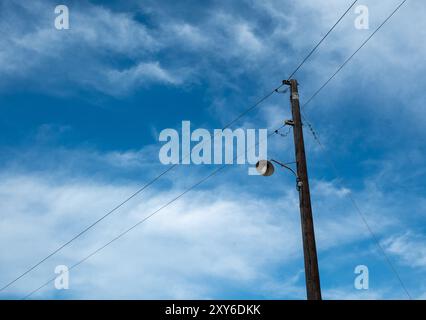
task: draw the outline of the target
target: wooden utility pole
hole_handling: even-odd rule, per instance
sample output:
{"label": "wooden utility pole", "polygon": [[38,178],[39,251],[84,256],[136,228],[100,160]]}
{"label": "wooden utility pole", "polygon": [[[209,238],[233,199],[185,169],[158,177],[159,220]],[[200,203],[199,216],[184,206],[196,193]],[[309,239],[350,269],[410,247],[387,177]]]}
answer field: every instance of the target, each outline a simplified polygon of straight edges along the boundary
{"label": "wooden utility pole", "polygon": [[314,231],[310,194],[305,153],[303,133],[300,109],[298,89],[298,84],[296,80],[284,80],[283,84],[290,86],[290,96],[292,115],[295,150],[297,169],[300,213],[301,215],[301,222],[304,257],[305,272],[307,295],[307,300],[321,300],[321,295],[319,271]]}

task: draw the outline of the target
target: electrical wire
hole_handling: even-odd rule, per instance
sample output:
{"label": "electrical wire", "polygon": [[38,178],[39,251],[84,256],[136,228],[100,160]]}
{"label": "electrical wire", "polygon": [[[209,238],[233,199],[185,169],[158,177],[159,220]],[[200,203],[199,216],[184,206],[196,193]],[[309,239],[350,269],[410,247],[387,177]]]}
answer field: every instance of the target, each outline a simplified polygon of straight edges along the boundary
{"label": "electrical wire", "polygon": [[311,102],[328,84],[352,59],[373,37],[389,20],[401,7],[407,0],[403,0],[397,7],[375,30],[358,48],[351,56],[346,59],[334,73],[316,92],[303,104],[302,108],[303,108]]}
{"label": "electrical wire", "polygon": [[[147,216],[106,243],[67,269],[69,271],[75,268],[105,248],[121,238],[152,217],[178,200],[186,194],[194,189],[206,181],[220,172],[228,166],[227,164],[221,166],[212,172],[208,175],[189,187],[177,196]],[[56,276],[43,284],[39,287],[32,291],[24,297],[23,296],[23,300],[27,299],[34,294],[52,282],[56,279]],[[278,131],[286,125],[283,125],[278,128],[267,135],[267,138],[275,134],[276,131]],[[259,140],[254,146],[255,148],[263,140]],[[240,155],[239,153],[233,160],[235,161]]]}
{"label": "electrical wire", "polygon": [[275,130],[275,132],[274,133],[284,138],[285,137],[287,137],[290,133],[292,128],[290,125],[288,129],[285,133],[280,132],[280,130]]}
{"label": "electrical wire", "polygon": [[[379,249],[382,253],[390,267],[390,268],[397,278],[401,286],[409,299],[411,300],[412,298],[407,288],[404,284],[401,277],[398,272],[396,268],[387,254],[385,250],[380,243],[379,239],[373,231],[366,218],[364,213],[361,210],[355,199],[349,191],[348,196],[356,211],[365,225],[372,238],[376,244]],[[338,179],[340,175],[338,172],[337,167],[331,157],[331,156],[325,147],[321,142],[317,133],[315,132],[311,123],[309,124],[310,131],[313,136],[315,140],[322,149],[326,157],[334,172],[334,174]],[[306,119],[306,115],[304,118]]]}
{"label": "electrical wire", "polygon": [[[84,234],[91,229],[96,225],[116,211],[145,190],[154,183],[169,172],[175,168],[179,164],[173,164],[147,183],[111,210],[95,221],[80,232],[76,235],[53,251],[45,257],[30,267],[24,272],[0,288],[0,293],[6,289],[19,280],[53,256],[59,252]],[[222,131],[227,128],[234,123],[243,117],[251,111],[257,107],[268,98],[280,89],[284,85],[282,84],[258,100],[251,106],[247,109],[241,113],[233,120],[223,127]],[[181,159],[185,159],[191,154],[189,153]]]}
{"label": "electrical wire", "polygon": [[355,0],[343,14],[331,28],[324,36],[315,46],[302,61],[298,66],[291,74],[287,79],[288,80],[290,80],[303,65],[311,56],[322,43],[335,28],[341,21],[351,9],[355,4],[358,1],[356,0]]}
{"label": "electrical wire", "polygon": [[[57,253],[66,247],[91,229],[96,225],[115,212],[129,201],[134,198],[162,177],[175,168],[178,164],[174,164],[162,172],[131,195],[111,210],[88,226],[79,233],[56,249],[15,278],[0,288],[0,293],[6,289],[29,273]],[[321,44],[335,28],[356,2],[355,0],[345,12],[325,35],[302,61],[289,77],[289,79],[297,72]],[[254,103],[253,105],[241,113],[233,120],[223,127],[224,130],[243,117],[258,106],[281,88],[284,84],[280,85]],[[182,159],[185,159],[190,155],[188,154]]]}
{"label": "electrical wire", "polygon": [[[410,300],[412,299],[410,294],[396,268],[387,254],[385,250],[380,243],[379,239],[373,231],[368,222],[364,214],[355,200],[355,199],[350,192],[348,196],[350,200],[356,211],[365,225],[368,231],[379,249],[382,253],[390,267],[390,268],[397,278],[402,288]],[[336,71],[308,100],[302,107],[304,107],[315,98],[318,94],[343,68],[365,45],[383,26],[401,7],[407,0],[403,0],[397,7],[361,45]],[[335,176],[339,177],[338,171],[336,166],[334,162],[324,146],[321,142],[317,133],[313,128],[313,126],[302,111],[303,122],[307,124],[310,131],[315,140],[323,150],[327,158],[333,169]]]}

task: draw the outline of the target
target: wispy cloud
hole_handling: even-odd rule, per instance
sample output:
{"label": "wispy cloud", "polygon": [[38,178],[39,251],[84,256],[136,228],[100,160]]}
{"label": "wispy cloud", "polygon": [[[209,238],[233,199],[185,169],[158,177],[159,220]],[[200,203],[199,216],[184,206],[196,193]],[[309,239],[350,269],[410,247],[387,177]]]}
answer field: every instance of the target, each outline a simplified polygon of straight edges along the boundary
{"label": "wispy cloud", "polygon": [[[298,240],[297,234],[289,231],[297,228],[294,221],[280,218],[275,212],[286,208],[271,208],[266,204],[241,194],[237,197],[220,189],[222,196],[218,198],[212,195],[219,192],[203,191],[192,192],[191,200],[176,203],[146,222],[143,226],[121,241],[113,245],[88,263],[83,272],[73,271],[71,276],[73,285],[69,295],[83,297],[127,297],[133,293],[134,297],[193,298],[217,296],[223,289],[202,285],[203,280],[229,281],[233,283],[253,283],[265,276],[265,271],[274,266],[297,256]],[[62,184],[43,177],[16,176],[4,179],[0,189],[3,226],[9,231],[2,233],[3,252],[10,252],[1,257],[2,263],[20,266],[2,273],[2,283],[12,278],[17,271],[29,265],[100,215],[108,208],[119,202],[133,187],[129,185],[105,185],[90,181],[78,181]],[[49,270],[55,262],[62,261],[69,265],[76,262],[105,241],[163,205],[165,199],[172,199],[180,190],[162,191],[152,190],[110,219],[107,224],[98,227],[73,246],[62,253],[37,272],[25,279],[9,292],[22,294],[52,275]],[[125,292],[116,291],[130,274],[135,279]],[[160,288],[167,282],[179,287],[178,293]],[[43,295],[56,293],[50,285]],[[239,201],[243,198],[246,205],[242,207]],[[35,238],[30,247],[27,242]],[[192,291],[193,287],[200,289]]]}
{"label": "wispy cloud", "polygon": [[415,234],[411,232],[407,232],[407,233],[400,235],[389,237],[383,240],[382,244],[387,252],[398,257],[400,262],[404,264],[413,268],[419,268],[424,271],[426,267],[426,239],[423,235]]}
{"label": "wispy cloud", "polygon": [[[181,87],[194,83],[203,83],[211,103],[210,114],[224,122],[283,79],[329,28],[347,5],[346,1],[334,0],[324,4],[313,0],[298,2],[270,1],[245,1],[195,5],[187,10],[176,10],[176,2],[143,1],[134,12],[118,11],[86,2],[71,6],[71,30],[59,31],[53,28],[55,3],[44,1],[2,1],[0,13],[0,88],[2,92],[32,90],[46,94],[93,92],[115,97],[130,96],[139,89],[155,85]],[[315,220],[320,253],[327,254],[334,249],[344,251],[339,258],[352,264],[351,252],[360,249],[370,252],[373,245],[368,231],[348,199],[349,193],[361,203],[361,209],[386,250],[401,266],[423,272],[425,263],[424,236],[413,231],[401,235],[401,229],[410,230],[424,218],[425,199],[421,189],[410,196],[415,204],[408,208],[403,196],[408,197],[402,187],[419,188],[424,160],[420,140],[425,135],[423,101],[425,44],[418,40],[424,38],[424,3],[412,1],[360,53],[328,87],[327,99],[317,99],[311,109],[329,156],[339,161],[345,179],[333,176],[324,164],[323,152],[307,135]],[[244,169],[244,179],[235,172],[232,177],[195,192],[188,200],[178,203],[146,224],[137,232],[106,250],[71,275],[71,291],[60,297],[121,298],[204,298],[217,297],[236,286],[264,297],[304,297],[303,280],[300,276],[301,248],[298,203],[293,180],[248,180]],[[1,281],[5,282],[119,202],[155,173],[146,168],[156,166],[157,145],[120,151],[81,147],[49,146],[51,131],[66,132],[70,126],[44,125],[38,132],[35,143],[43,145],[24,150],[17,148],[1,155],[5,163],[0,184],[1,219],[3,226],[1,263],[11,267],[1,273]],[[183,170],[150,191],[117,214],[111,224],[104,225],[9,291],[6,296],[20,296],[51,276],[55,263],[71,264],[171,198],[200,175],[192,166],[190,174]],[[372,14],[370,31],[356,31],[350,14],[297,76],[300,80],[302,101],[307,98],[358,46],[395,6],[368,0]],[[392,298],[398,295],[383,287],[364,293],[353,293],[345,276],[333,275],[325,286],[325,298]],[[264,124],[273,127],[289,115],[287,97],[276,95],[261,112],[244,123],[254,128]],[[271,150],[290,158],[289,141],[271,141]],[[339,260],[332,267],[345,274],[353,270]],[[58,293],[49,286],[39,297],[53,297]],[[420,169],[407,171],[405,157]],[[406,210],[417,211],[416,218],[407,218]],[[416,133],[407,140],[407,132]]]}

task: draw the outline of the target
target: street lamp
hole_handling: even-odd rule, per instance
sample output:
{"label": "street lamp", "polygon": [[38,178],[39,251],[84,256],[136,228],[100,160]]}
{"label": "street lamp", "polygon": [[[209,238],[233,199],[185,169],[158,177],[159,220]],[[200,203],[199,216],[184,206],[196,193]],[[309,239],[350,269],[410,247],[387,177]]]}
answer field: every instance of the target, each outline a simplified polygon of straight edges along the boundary
{"label": "street lamp", "polygon": [[270,160],[261,160],[256,163],[256,169],[259,174],[263,176],[271,176],[275,171],[275,169],[273,163],[275,163],[282,167],[291,171],[296,178],[296,187],[299,192],[302,186],[302,182],[301,181],[298,177],[295,171],[289,166],[288,166],[290,163],[285,164],[273,159]]}

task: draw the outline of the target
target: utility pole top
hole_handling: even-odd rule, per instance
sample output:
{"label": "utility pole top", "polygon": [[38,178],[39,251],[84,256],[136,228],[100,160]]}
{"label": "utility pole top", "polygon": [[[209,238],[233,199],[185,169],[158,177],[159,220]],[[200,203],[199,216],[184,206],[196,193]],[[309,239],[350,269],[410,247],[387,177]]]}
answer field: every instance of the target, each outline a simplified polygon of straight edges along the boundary
{"label": "utility pole top", "polygon": [[282,83],[284,85],[291,85],[292,82],[295,82],[297,86],[298,83],[296,79],[289,79],[287,80],[283,80]]}

